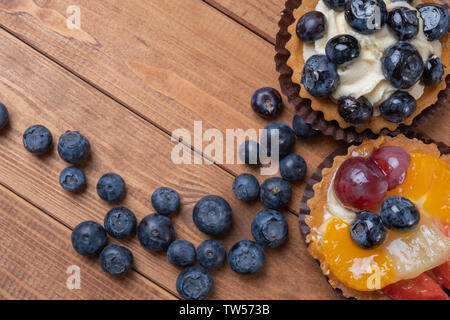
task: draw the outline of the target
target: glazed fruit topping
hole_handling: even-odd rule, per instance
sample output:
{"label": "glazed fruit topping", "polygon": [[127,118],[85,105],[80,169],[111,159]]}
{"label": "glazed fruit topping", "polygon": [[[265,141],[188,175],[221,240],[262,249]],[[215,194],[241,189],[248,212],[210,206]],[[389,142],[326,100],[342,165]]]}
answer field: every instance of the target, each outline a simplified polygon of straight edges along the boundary
{"label": "glazed fruit topping", "polygon": [[380,214],[383,223],[387,228],[397,232],[408,232],[415,228],[418,224],[420,220],[420,216],[419,212],[414,204],[408,199],[404,197],[400,196],[392,196],[385,199],[381,207]]}
{"label": "glazed fruit topping", "polygon": [[363,211],[358,214],[356,218],[353,222],[351,226],[350,231],[352,238],[358,245],[364,248],[369,249],[374,248],[380,245],[385,240],[387,232],[379,215],[375,213],[367,211]]}
{"label": "glazed fruit topping", "polygon": [[405,7],[397,7],[388,13],[388,18],[387,23],[390,28],[393,32],[397,39],[401,41],[411,40],[417,35],[419,28],[419,22],[416,10],[411,10]]}
{"label": "glazed fruit topping", "polygon": [[282,98],[280,93],[276,89],[269,87],[264,87],[255,91],[251,99],[251,104],[253,111],[262,117],[267,118],[272,118],[276,116],[280,111],[282,107]]}
{"label": "glazed fruit topping", "polygon": [[389,297],[394,300],[449,300],[448,296],[437,282],[432,278],[424,273],[413,279],[402,280],[392,284],[382,289],[382,292]]}
{"label": "glazed fruit topping", "polygon": [[303,69],[301,81],[308,93],[315,97],[325,97],[332,93],[337,88],[339,81],[339,77],[336,66],[326,55],[312,55],[306,62]]}
{"label": "glazed fruit topping", "polygon": [[348,3],[349,0],[324,0],[324,2],[327,7],[336,11],[344,11],[345,8]]}
{"label": "glazed fruit topping", "polygon": [[296,27],[296,33],[299,38],[300,39],[306,42],[313,42],[316,40],[321,38],[325,34],[327,25],[326,18],[322,12],[316,11],[310,11],[303,15],[299,20]]}
{"label": "glazed fruit topping", "polygon": [[338,65],[350,62],[358,57],[360,53],[360,46],[358,40],[354,37],[347,34],[342,34],[344,35],[339,35],[332,38],[327,42],[325,49],[327,57],[333,62]]}
{"label": "glazed fruit topping", "polygon": [[386,100],[380,105],[380,112],[383,118],[390,122],[399,123],[405,120],[415,112],[416,108],[416,102],[414,98],[407,92],[403,91],[396,91]]}
{"label": "glazed fruit topping", "polygon": [[410,154],[404,149],[400,147],[396,146],[385,146],[375,150],[371,153],[370,158],[381,170],[386,176],[388,183],[388,190],[392,190],[404,182],[410,163]]}
{"label": "glazed fruit topping", "polygon": [[372,208],[379,204],[385,196],[388,188],[388,182],[382,171],[370,160],[362,157],[354,157],[346,160],[338,169],[334,180],[334,191],[341,202],[346,206],[352,207],[360,210],[364,210]]}
{"label": "glazed fruit topping", "polygon": [[346,7],[345,12],[345,17],[348,24],[354,29],[360,33],[365,34],[370,34],[378,31],[385,25],[388,15],[386,6],[383,0],[350,0]]}
{"label": "glazed fruit topping", "polygon": [[442,5],[433,3],[434,4],[425,4],[417,6],[417,8],[423,20],[423,31],[428,41],[431,41],[439,39],[443,37],[449,28],[449,14],[446,8]]}
{"label": "glazed fruit topping", "polygon": [[382,60],[382,71],[387,80],[397,89],[408,89],[414,85],[421,77],[423,72],[423,61],[417,49],[412,44],[405,42],[399,42],[387,49]]}
{"label": "glazed fruit topping", "polygon": [[346,122],[354,124],[355,126],[359,126],[368,123],[373,113],[373,106],[368,99],[362,96],[360,98],[356,98],[348,96],[344,96],[346,97],[341,97],[338,101],[338,110],[339,114]]}
{"label": "glazed fruit topping", "polygon": [[439,57],[432,55],[425,61],[424,65],[424,69],[421,81],[422,84],[426,86],[432,86],[440,82],[444,73],[444,67]]}

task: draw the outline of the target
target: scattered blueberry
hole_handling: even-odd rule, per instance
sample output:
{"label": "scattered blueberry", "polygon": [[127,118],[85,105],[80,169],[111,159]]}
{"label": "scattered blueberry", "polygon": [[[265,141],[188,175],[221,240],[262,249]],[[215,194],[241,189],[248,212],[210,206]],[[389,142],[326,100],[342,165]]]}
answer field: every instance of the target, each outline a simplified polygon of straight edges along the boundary
{"label": "scattered blueberry", "polygon": [[103,227],[99,224],[93,221],[85,221],[76,226],[72,232],[71,239],[73,247],[78,253],[85,256],[89,255],[93,255],[99,253],[103,248],[106,244],[107,240],[107,235]]}
{"label": "scattered blueberry", "polygon": [[280,174],[284,180],[292,182],[296,181],[300,181],[304,179],[306,175],[307,167],[305,160],[299,155],[295,154],[290,154],[284,158],[280,162]]}
{"label": "scattered blueberry", "polygon": [[174,239],[175,232],[172,224],[169,218],[163,215],[157,214],[150,214],[143,219],[139,224],[137,234],[139,240],[142,246],[148,250],[153,251],[162,251],[167,249]]}
{"label": "scattered blueberry", "polygon": [[287,221],[283,215],[279,212],[271,209],[267,209],[259,212],[255,217],[252,223],[251,227],[251,231],[253,236],[258,244],[268,247],[272,248],[277,247],[284,243],[287,237],[288,233],[288,225]]}
{"label": "scattered blueberry", "polygon": [[324,0],[325,5],[330,9],[332,9],[336,11],[344,11],[347,5],[349,0]]}
{"label": "scattered blueberry", "polygon": [[97,192],[100,198],[106,201],[111,202],[116,202],[122,198],[125,193],[125,184],[121,176],[115,173],[107,173],[100,178],[97,184]]}
{"label": "scattered blueberry", "polygon": [[415,112],[416,108],[416,102],[414,98],[407,92],[403,91],[397,91],[390,95],[388,99],[383,102],[380,106],[380,112],[383,118],[391,122],[399,123],[405,120]]}
{"label": "scattered blueberry", "polygon": [[444,67],[439,57],[432,55],[425,61],[424,65],[424,69],[421,81],[421,83],[425,85],[426,86],[432,86],[440,82],[444,73]]}
{"label": "scattered blueberry", "polygon": [[214,283],[212,277],[208,271],[202,267],[196,266],[191,266],[181,271],[177,279],[176,283],[176,287],[178,292],[184,299],[193,300],[203,300],[207,298],[210,294],[213,288]]}
{"label": "scattered blueberry", "polygon": [[259,181],[251,174],[245,173],[236,177],[233,183],[232,189],[234,194],[239,200],[246,201],[251,201],[257,198],[259,194],[260,188]]}
{"label": "scattered blueberry", "polygon": [[346,7],[345,12],[345,18],[347,22],[353,29],[362,34],[370,34],[374,33],[378,31],[385,25],[387,18],[388,12],[385,4],[383,0],[350,0]]}
{"label": "scattered blueberry", "polygon": [[439,4],[434,3],[430,4],[422,4],[417,7],[423,21],[423,31],[428,41],[436,40],[442,38],[449,29],[449,14],[446,8]]}
{"label": "scattered blueberry", "polygon": [[246,164],[251,165],[255,165],[260,164],[260,148],[259,144],[255,141],[251,140],[248,140],[243,143],[239,146],[238,152],[240,160]]}
{"label": "scattered blueberry", "polygon": [[122,246],[114,244],[110,244],[103,249],[100,254],[100,262],[103,270],[108,273],[112,275],[123,275],[129,271],[133,265],[133,256],[130,250]]}
{"label": "scattered blueberry", "polygon": [[244,240],[238,242],[230,249],[228,257],[228,261],[230,266],[234,271],[238,273],[247,275],[256,273],[264,266],[265,262],[265,254],[263,249],[260,245],[253,241],[248,240]]}
{"label": "scattered blueberry", "polygon": [[185,240],[174,240],[169,246],[167,252],[167,258],[170,263],[176,266],[181,267],[185,267],[194,263],[196,255],[195,249],[194,245],[190,242]]}
{"label": "scattered blueberry", "polygon": [[320,135],[320,131],[314,129],[307,123],[306,123],[300,115],[295,115],[292,124],[293,130],[296,136],[303,139],[310,139],[318,137]]}
{"label": "scattered blueberry", "polygon": [[4,128],[8,122],[9,120],[9,115],[8,111],[6,107],[3,103],[0,103],[0,130]]}
{"label": "scattered blueberry", "polygon": [[306,42],[313,42],[318,39],[322,38],[326,31],[327,25],[326,18],[324,14],[318,11],[311,11],[306,13],[298,20],[296,28],[296,33],[298,38]]}
{"label": "scattered blueberry", "polygon": [[60,136],[58,143],[58,152],[61,158],[67,162],[71,164],[78,164],[84,161],[88,156],[90,152],[90,145],[88,140],[82,135],[76,131],[68,131]]}
{"label": "scattered blueberry", "polygon": [[339,77],[336,65],[325,55],[312,55],[306,62],[303,68],[301,81],[308,93],[315,97],[319,97],[320,98],[325,97],[334,92],[338,85],[339,81]]}
{"label": "scattered blueberry", "polygon": [[360,46],[358,40],[354,37],[347,34],[339,35],[332,38],[327,42],[325,50],[327,57],[334,63],[338,65],[345,64],[355,59],[359,56],[360,52]]}
{"label": "scattered blueberry", "polygon": [[35,125],[30,127],[24,132],[23,137],[23,144],[26,149],[30,152],[38,155],[47,153],[50,149],[52,144],[53,139],[51,134],[49,130],[45,127],[41,125]]}
{"label": "scattered blueberry", "polygon": [[224,233],[231,227],[232,219],[232,209],[226,200],[219,196],[213,195],[208,195],[198,201],[193,210],[193,221],[199,230],[209,235],[219,235]]}
{"label": "scattered blueberry", "polygon": [[122,206],[113,208],[108,212],[104,219],[104,227],[108,234],[116,238],[122,239],[126,238],[130,236],[135,232],[137,223],[136,217],[132,211],[125,207]]}
{"label": "scattered blueberry", "polygon": [[197,251],[197,259],[200,265],[207,269],[215,269],[220,267],[224,264],[226,257],[226,250],[222,243],[217,240],[210,239],[203,242],[198,246]]}
{"label": "scattered blueberry", "polygon": [[84,189],[86,185],[86,178],[84,173],[82,169],[72,166],[71,166],[64,169],[61,173],[59,179],[60,184],[64,190],[71,192],[78,192]]}
{"label": "scattered blueberry", "polygon": [[387,232],[379,215],[368,211],[361,211],[352,223],[350,231],[352,239],[361,247],[367,249],[371,249],[376,247],[380,245],[385,240]]}
{"label": "scattered blueberry", "polygon": [[263,204],[267,207],[271,209],[279,209],[284,207],[288,204],[291,199],[292,193],[290,185],[284,180],[278,177],[273,177],[265,180],[261,186],[261,195],[260,197]]}
{"label": "scattered blueberry", "polygon": [[[261,145],[268,157],[275,156],[273,153],[272,147],[278,145],[278,149],[279,157],[282,158],[291,152],[291,150],[295,144],[296,140],[295,134],[293,130],[286,124],[281,122],[272,122],[266,126],[261,135]],[[277,133],[278,135],[278,140],[277,137]]]}
{"label": "scattered blueberry", "polygon": [[348,123],[358,126],[363,125],[369,122],[373,114],[374,109],[372,105],[369,100],[362,96],[358,98],[356,98],[349,96],[345,96],[338,99],[338,103],[337,103],[339,115]]}
{"label": "scattered blueberry", "polygon": [[276,116],[280,111],[282,107],[282,98],[280,94],[276,89],[269,87],[264,87],[255,91],[251,99],[251,105],[254,112],[261,116],[265,118],[272,118]]}
{"label": "scattered blueberry", "polygon": [[387,24],[393,32],[397,39],[401,41],[411,40],[418,34],[419,28],[419,21],[416,10],[411,10],[405,7],[397,7],[388,13]]}
{"label": "scattered blueberry", "polygon": [[417,49],[412,44],[405,42],[399,42],[387,49],[382,60],[382,71],[387,80],[397,89],[407,89],[411,87],[421,78],[423,71],[423,61]]}
{"label": "scattered blueberry", "polygon": [[394,231],[401,232],[406,232],[410,231],[417,226],[420,220],[420,216],[419,212],[414,204],[409,200],[401,196],[391,196],[384,200],[381,207],[380,211],[380,215],[382,220],[385,227]]}
{"label": "scattered blueberry", "polygon": [[174,190],[170,188],[164,187],[160,187],[154,191],[151,197],[151,201],[152,205],[157,212],[157,213],[165,215],[169,215],[174,212],[178,211],[180,204],[180,198],[178,193]]}

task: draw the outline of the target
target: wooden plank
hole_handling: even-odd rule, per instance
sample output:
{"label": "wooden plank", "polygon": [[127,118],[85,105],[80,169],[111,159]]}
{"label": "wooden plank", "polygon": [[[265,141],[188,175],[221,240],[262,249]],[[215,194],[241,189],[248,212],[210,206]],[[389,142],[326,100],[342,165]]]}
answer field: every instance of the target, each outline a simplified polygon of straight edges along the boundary
{"label": "wooden plank", "polygon": [[[275,53],[272,45],[199,0],[169,1],[134,0],[78,1],[81,12],[81,30],[69,30],[66,26],[66,8],[74,3],[69,0],[54,0],[37,4],[33,1],[0,2],[0,24],[24,40],[110,94],[147,119],[169,132],[179,128],[185,128],[193,132],[193,120],[203,120],[203,128],[217,128],[223,133],[228,129],[241,128],[245,130],[250,128],[261,129],[269,123],[255,114],[249,106],[250,98],[255,89],[264,86],[279,88],[273,58]],[[294,150],[305,158],[312,172],[319,163],[340,144],[327,137],[311,142],[299,141]],[[298,213],[304,183],[293,184],[295,196],[289,208]],[[278,120],[291,124],[294,111],[288,104]],[[236,174],[247,171],[258,172],[241,165],[225,165],[227,169]]]}
{"label": "wooden plank", "polygon": [[[70,239],[70,229],[62,225],[2,186],[0,186],[0,257],[0,299],[147,299],[174,299],[175,297],[139,274],[132,270],[122,280],[113,280],[102,271],[97,258],[86,258],[73,254]],[[80,289],[68,289],[66,282],[73,271],[66,272],[70,266],[76,266],[80,268]]]}
{"label": "wooden plank", "polygon": [[[228,249],[238,240],[251,238],[250,225],[255,213],[263,208],[261,204],[248,205],[238,201],[233,197],[231,186],[234,177],[216,166],[208,165],[176,165],[170,161],[170,153],[175,145],[167,135],[80,80],[5,32],[0,32],[0,40],[5,48],[0,53],[0,90],[3,102],[10,108],[11,125],[0,137],[0,182],[59,221],[72,228],[85,219],[102,221],[105,214],[113,206],[100,200],[96,194],[95,187],[97,179],[106,172],[114,171],[122,175],[127,185],[127,197],[121,204],[133,210],[139,220],[152,211],[149,200],[152,191],[162,185],[172,187],[180,192],[183,204],[181,212],[173,217],[177,239],[189,239],[196,245],[208,238],[196,229],[192,221],[192,206],[203,196],[210,193],[220,195],[229,201],[234,211],[234,226],[229,234],[221,239]],[[290,227],[290,239],[283,247],[276,250],[267,250],[267,265],[260,274],[250,277],[237,276],[228,266],[213,272],[216,287],[212,298],[232,299],[313,298],[323,299],[338,297],[328,285],[317,264],[308,254],[298,229],[297,217],[286,212]],[[21,144],[22,134],[27,127],[38,122],[53,131],[55,141],[66,129],[79,130],[91,140],[92,156],[84,167],[88,180],[88,189],[78,196],[67,193],[58,184],[59,173],[66,165],[57,155],[55,150],[48,156],[36,157],[27,152]],[[136,259],[136,270],[168,290],[175,292],[175,281],[179,270],[168,263],[164,254],[147,252],[138,243],[137,238],[121,241],[132,250]],[[77,256],[73,250],[68,250],[69,256]]]}

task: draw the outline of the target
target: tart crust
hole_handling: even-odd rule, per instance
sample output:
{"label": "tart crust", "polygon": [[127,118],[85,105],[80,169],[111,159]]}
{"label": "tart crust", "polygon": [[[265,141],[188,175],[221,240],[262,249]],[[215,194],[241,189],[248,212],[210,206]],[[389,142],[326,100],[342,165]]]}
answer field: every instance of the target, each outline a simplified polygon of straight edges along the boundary
{"label": "tart crust", "polygon": [[411,153],[420,153],[429,154],[435,157],[443,159],[450,166],[450,155],[441,155],[435,144],[426,144],[417,139],[409,139],[402,135],[393,138],[387,136],[383,136],[375,140],[367,140],[358,146],[350,146],[346,155],[335,157],[331,168],[326,168],[322,170],[322,180],[313,186],[314,196],[308,200],[307,204],[310,209],[310,213],[305,219],[305,223],[310,227],[310,232],[306,237],[306,241],[309,245],[308,250],[313,257],[319,261],[322,271],[328,278],[329,282],[333,288],[340,289],[345,297],[369,300],[389,299],[380,291],[375,291],[369,292],[359,291],[348,287],[337,279],[331,272],[325,260],[322,250],[321,236],[318,231],[323,222],[324,212],[324,208],[327,202],[327,192],[332,179],[335,172],[346,159],[356,156],[366,156],[372,151],[383,146],[400,146]]}
{"label": "tart crust", "polygon": [[[395,131],[400,124],[410,126],[413,122],[414,118],[427,108],[432,106],[438,99],[438,93],[446,88],[446,83],[445,79],[450,73],[450,34],[447,32],[445,36],[440,39],[442,46],[442,54],[440,58],[444,66],[444,74],[441,81],[437,84],[433,86],[424,88],[424,93],[417,101],[417,107],[414,113],[402,123],[395,123],[385,120],[381,115],[372,117],[370,121],[365,125],[356,127],[344,121],[338,112],[337,107],[335,102],[328,98],[318,98],[311,96],[300,82],[303,68],[305,63],[303,56],[303,42],[296,35],[296,23],[301,16],[310,11],[314,10],[319,0],[304,0],[298,9],[294,9],[293,14],[295,21],[288,27],[288,31],[291,35],[290,39],[286,44],[286,48],[291,54],[286,64],[293,70],[292,78],[292,82],[299,84],[301,88],[298,96],[311,100],[311,109],[322,112],[326,121],[336,120],[341,128],[354,127],[358,134],[369,128],[374,133],[378,134],[385,128],[391,131]],[[437,3],[442,4],[440,0],[429,0],[422,3]]]}

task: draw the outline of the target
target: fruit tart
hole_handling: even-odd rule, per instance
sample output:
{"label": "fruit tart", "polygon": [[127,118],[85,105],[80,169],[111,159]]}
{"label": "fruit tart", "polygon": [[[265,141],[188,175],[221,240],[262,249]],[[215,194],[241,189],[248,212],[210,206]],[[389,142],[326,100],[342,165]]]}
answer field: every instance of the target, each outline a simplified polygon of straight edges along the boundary
{"label": "fruit tart", "polygon": [[[293,20],[286,28],[289,39],[284,41],[282,30],[277,37],[277,68],[281,72],[280,81],[283,92],[288,95],[289,101],[297,103],[293,96],[292,84],[301,85],[297,95],[310,101],[310,105],[304,104],[300,106],[318,112],[326,123],[331,123],[341,129],[350,129],[358,135],[368,131],[373,136],[382,133],[398,132],[399,128],[413,125],[413,120],[438,101],[438,94],[446,89],[446,77],[450,72],[450,55],[449,14],[446,7],[437,0],[322,0],[303,0],[300,6],[292,11]],[[302,116],[315,128],[323,131],[328,129],[320,124],[316,116],[310,116],[303,111]],[[287,82],[285,69],[289,69],[291,79]],[[288,57],[283,61],[284,52],[288,51]],[[280,25],[283,31],[283,17]],[[289,4],[298,0],[288,0]],[[285,62],[288,68],[283,68]]]}
{"label": "fruit tart", "polygon": [[306,238],[309,253],[319,261],[322,270],[333,287],[342,290],[343,296],[365,299],[427,300],[438,299],[449,300],[447,291],[450,287],[450,156],[441,154],[435,144],[426,144],[418,140],[400,135],[394,138],[383,136],[375,140],[367,140],[359,146],[351,146],[346,155],[335,157],[331,168],[322,169],[322,179],[313,186],[314,194],[307,202],[310,212],[304,220],[310,231]]}

